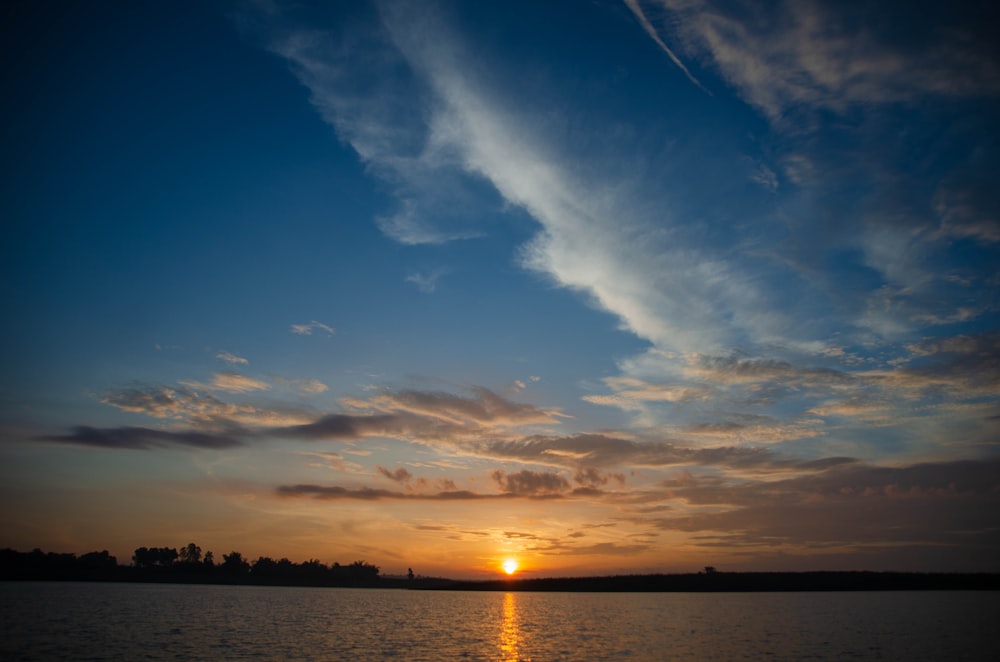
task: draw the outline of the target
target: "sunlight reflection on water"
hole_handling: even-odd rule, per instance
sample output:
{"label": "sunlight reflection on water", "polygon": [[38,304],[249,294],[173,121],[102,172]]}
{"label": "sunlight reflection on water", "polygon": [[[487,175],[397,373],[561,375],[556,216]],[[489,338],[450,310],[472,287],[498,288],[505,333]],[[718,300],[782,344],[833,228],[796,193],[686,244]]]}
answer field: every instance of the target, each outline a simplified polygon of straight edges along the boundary
{"label": "sunlight reflection on water", "polygon": [[742,594],[623,593],[515,593],[80,583],[0,582],[0,659],[150,660],[404,660],[411,661],[468,660],[501,661],[658,660],[817,659],[1000,660],[1000,637],[993,616],[1000,611],[1000,592],[898,592]]}
{"label": "sunlight reflection on water", "polygon": [[505,593],[503,601],[503,614],[500,631],[500,641],[501,661],[506,662],[518,662],[520,658],[518,653],[519,633],[519,626],[517,619],[516,597],[514,593]]}

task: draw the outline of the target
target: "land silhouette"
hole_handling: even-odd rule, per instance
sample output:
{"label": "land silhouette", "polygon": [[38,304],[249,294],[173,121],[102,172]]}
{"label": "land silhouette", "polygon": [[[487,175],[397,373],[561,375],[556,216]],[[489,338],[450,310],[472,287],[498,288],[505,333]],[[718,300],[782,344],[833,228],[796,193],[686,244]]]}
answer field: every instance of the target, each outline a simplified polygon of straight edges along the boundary
{"label": "land silhouette", "polygon": [[218,563],[211,551],[204,553],[198,545],[191,543],[179,549],[167,547],[140,547],[135,550],[130,564],[120,564],[107,550],[82,554],[44,552],[40,549],[24,552],[8,549],[0,550],[0,580],[95,581],[283,586],[397,588],[420,590],[601,592],[734,592],[924,590],[1000,590],[1000,573],[930,573],[851,571],[775,572],[721,572],[710,566],[699,572],[668,574],[642,574],[586,577],[532,578],[511,578],[472,581],[419,576],[409,568],[406,576],[383,576],[379,567],[360,560],[345,565],[335,562],[329,565],[314,559],[300,563],[262,556],[251,562],[235,551],[225,554]]}
{"label": "land silhouette", "polygon": [[106,551],[92,552],[79,556],[69,553],[46,553],[39,549],[28,552],[20,552],[10,549],[0,550],[0,579],[7,580],[124,581],[141,582],[231,584],[306,586],[380,586],[379,567],[360,560],[346,565],[335,563],[328,565],[316,560],[294,563],[285,558],[277,560],[263,556],[252,562],[236,551],[224,554],[218,563],[210,550],[203,555],[200,547],[191,543],[179,549],[167,547],[141,547],[136,549],[129,565],[119,565],[117,559]]}

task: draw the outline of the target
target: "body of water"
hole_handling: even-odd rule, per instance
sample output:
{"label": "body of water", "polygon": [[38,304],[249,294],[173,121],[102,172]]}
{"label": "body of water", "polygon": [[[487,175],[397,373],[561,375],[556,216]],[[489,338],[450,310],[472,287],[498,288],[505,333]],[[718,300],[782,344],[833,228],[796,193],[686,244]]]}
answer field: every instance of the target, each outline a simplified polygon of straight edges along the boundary
{"label": "body of water", "polygon": [[7,660],[452,660],[554,661],[607,660],[869,659],[898,660],[1000,660],[1000,639],[996,618],[1000,611],[1000,592],[725,593],[524,593],[42,582],[4,582],[0,584],[0,659]]}

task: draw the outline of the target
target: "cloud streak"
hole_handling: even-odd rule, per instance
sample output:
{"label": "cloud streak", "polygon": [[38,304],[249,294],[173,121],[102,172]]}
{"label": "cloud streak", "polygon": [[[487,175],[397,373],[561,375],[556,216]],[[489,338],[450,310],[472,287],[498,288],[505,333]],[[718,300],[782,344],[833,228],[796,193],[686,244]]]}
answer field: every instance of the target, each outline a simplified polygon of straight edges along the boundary
{"label": "cloud streak", "polygon": [[249,365],[249,360],[241,356],[225,351],[220,351],[215,356],[216,358],[232,365]]}
{"label": "cloud streak", "polygon": [[140,427],[99,428],[85,426],[76,426],[69,434],[38,437],[43,441],[63,443],[100,448],[136,450],[148,450],[177,447],[218,450],[244,446],[243,442],[233,436],[192,431],[169,431]]}
{"label": "cloud streak", "polygon": [[308,336],[312,335],[316,332],[322,332],[328,336],[334,335],[336,329],[326,324],[314,320],[310,322],[302,324],[291,324],[290,329],[293,334]]}
{"label": "cloud streak", "polygon": [[195,389],[202,389],[232,393],[244,393],[271,389],[269,383],[235,372],[218,372],[213,374],[212,381],[207,384],[196,382],[184,382],[185,385]]}
{"label": "cloud streak", "polygon": [[422,292],[428,294],[436,292],[438,280],[449,272],[445,269],[437,269],[429,272],[416,272],[406,276],[404,280],[413,284]]}
{"label": "cloud streak", "polygon": [[236,426],[256,427],[301,424],[315,418],[297,408],[263,408],[249,404],[228,402],[214,395],[188,385],[174,386],[140,386],[108,392],[101,397],[101,402],[127,412],[146,415],[158,419],[171,419],[205,429]]}
{"label": "cloud streak", "polygon": [[693,84],[706,93],[712,95],[691,73],[685,65],[667,45],[663,41],[646,15],[639,0],[624,0],[626,4],[636,17],[644,30]]}
{"label": "cloud streak", "polygon": [[340,486],[323,486],[311,484],[297,484],[295,485],[283,485],[276,488],[276,494],[281,497],[288,498],[310,497],[321,501],[338,500],[365,500],[369,501],[388,500],[447,501],[462,501],[511,498],[519,496],[511,493],[495,494],[485,494],[466,491],[448,491],[433,493],[402,492],[390,490],[370,488],[351,488]]}

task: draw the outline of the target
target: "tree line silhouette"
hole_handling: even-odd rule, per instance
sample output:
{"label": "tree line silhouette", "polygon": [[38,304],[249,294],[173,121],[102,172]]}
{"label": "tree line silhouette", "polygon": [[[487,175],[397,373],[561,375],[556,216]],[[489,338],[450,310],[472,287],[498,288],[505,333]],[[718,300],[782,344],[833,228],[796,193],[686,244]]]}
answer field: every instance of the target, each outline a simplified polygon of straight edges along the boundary
{"label": "tree line silhouette", "polygon": [[697,573],[628,575],[584,577],[536,578],[467,581],[417,576],[409,568],[406,577],[381,576],[379,567],[359,560],[347,565],[328,565],[313,559],[301,563],[261,556],[252,562],[235,551],[225,554],[218,563],[211,551],[203,553],[198,545],[191,543],[179,549],[167,547],[140,547],[135,550],[130,564],[121,566],[107,550],[80,555],[42,551],[20,552],[8,548],[0,551],[0,580],[120,581],[207,584],[240,584],[272,586],[364,587],[496,591],[685,592],[851,591],[894,590],[1000,590],[1000,573],[938,573],[839,571],[790,572],[721,572],[710,566]]}
{"label": "tree line silhouette", "polygon": [[380,586],[380,567],[359,560],[345,566],[335,562],[330,566],[314,558],[297,564],[284,557],[278,560],[262,556],[251,562],[236,550],[224,555],[218,563],[210,550],[202,554],[201,548],[193,542],[179,549],[168,547],[140,547],[134,550],[131,565],[121,565],[107,550],[82,554],[44,552],[38,548],[28,553],[9,549],[0,550],[0,579],[45,580],[123,581],[308,586]]}

